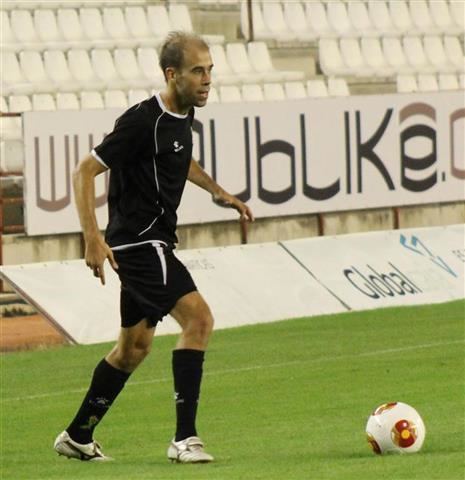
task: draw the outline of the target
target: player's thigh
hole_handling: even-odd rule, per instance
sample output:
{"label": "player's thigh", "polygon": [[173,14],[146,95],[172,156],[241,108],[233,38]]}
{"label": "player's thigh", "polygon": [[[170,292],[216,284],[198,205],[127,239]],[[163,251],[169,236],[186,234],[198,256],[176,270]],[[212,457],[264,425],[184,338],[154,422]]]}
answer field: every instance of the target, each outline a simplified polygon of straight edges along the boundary
{"label": "player's thigh", "polygon": [[213,326],[213,317],[210,308],[202,296],[198,291],[193,291],[179,298],[170,314],[179,324],[183,330],[194,328],[211,329]]}

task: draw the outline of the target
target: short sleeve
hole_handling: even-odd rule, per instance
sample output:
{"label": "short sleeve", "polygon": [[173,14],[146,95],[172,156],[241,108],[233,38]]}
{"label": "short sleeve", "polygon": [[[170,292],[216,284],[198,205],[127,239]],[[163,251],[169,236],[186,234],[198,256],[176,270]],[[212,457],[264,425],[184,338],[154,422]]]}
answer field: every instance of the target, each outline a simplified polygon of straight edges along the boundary
{"label": "short sleeve", "polygon": [[116,120],[113,131],[106,136],[101,143],[92,150],[93,156],[106,167],[110,169],[123,167],[124,165],[137,160],[137,154],[146,142],[147,134],[146,136],[147,126],[142,109],[133,107],[127,111]]}

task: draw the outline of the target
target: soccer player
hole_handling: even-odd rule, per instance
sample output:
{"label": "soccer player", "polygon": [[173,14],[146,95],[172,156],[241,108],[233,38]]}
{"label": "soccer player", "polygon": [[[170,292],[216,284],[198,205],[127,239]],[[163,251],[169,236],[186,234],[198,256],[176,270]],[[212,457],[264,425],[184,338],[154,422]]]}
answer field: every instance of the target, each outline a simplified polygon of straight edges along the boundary
{"label": "soccer player", "polygon": [[[206,452],[196,430],[196,415],[201,383],[204,355],[213,326],[213,317],[207,304],[198,291],[187,269],[175,256],[177,210],[187,179],[211,194],[214,201],[235,208],[244,220],[253,221],[252,212],[244,203],[221,188],[192,158],[192,124],[195,107],[204,107],[207,102],[213,65],[207,44],[197,35],[180,32],[171,32],[161,48],[160,63],[166,82],[165,90],[130,108],[117,119],[113,131],[80,162],[74,173],[75,198],[85,241],[85,262],[97,278],[105,285],[104,263],[107,259],[121,280],[120,306],[121,326],[119,338],[115,346],[95,368],[88,392],[71,423],[55,440],[54,449],[61,455],[82,460],[109,460],[93,437],[94,430],[120,393],[131,374],[149,353],[156,325],[166,314],[171,314],[181,327],[182,331],[172,354],[176,412],[176,431],[167,451],[168,459],[183,463],[211,462],[214,458]],[[103,240],[96,222],[94,178],[110,168],[110,181],[108,198],[109,221]]]}

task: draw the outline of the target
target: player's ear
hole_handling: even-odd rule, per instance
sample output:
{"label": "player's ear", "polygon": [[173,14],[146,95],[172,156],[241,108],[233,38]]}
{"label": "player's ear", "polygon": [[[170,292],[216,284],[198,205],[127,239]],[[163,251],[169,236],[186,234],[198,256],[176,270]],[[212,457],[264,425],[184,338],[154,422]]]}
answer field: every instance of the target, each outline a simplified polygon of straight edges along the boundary
{"label": "player's ear", "polygon": [[165,69],[165,74],[167,81],[176,79],[176,71],[174,68],[170,67],[169,67]]}

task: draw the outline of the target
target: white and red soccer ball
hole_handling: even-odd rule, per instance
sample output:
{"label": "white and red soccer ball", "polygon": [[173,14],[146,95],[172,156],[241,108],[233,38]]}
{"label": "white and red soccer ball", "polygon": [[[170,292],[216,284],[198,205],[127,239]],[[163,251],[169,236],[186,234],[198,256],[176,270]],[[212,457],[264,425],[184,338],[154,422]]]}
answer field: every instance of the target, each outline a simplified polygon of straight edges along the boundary
{"label": "white and red soccer ball", "polygon": [[394,402],[381,405],[370,415],[366,427],[367,439],[375,454],[382,454],[391,452],[404,453],[414,453],[419,451],[423,444],[426,432],[424,423],[418,412],[412,406],[399,402]]}

